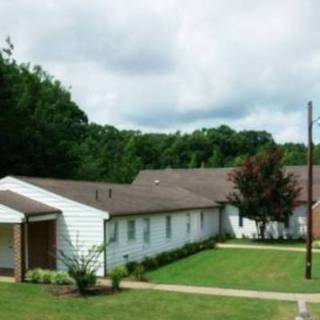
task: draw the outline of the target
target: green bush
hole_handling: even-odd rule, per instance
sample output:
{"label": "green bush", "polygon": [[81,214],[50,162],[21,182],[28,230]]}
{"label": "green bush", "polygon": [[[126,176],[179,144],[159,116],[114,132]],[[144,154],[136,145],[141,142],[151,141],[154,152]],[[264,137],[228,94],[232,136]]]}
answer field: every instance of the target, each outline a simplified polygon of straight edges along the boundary
{"label": "green bush", "polygon": [[74,253],[72,254],[63,250],[57,250],[57,258],[67,269],[69,274],[73,279],[80,293],[83,294],[87,291],[88,288],[93,286],[97,283],[97,278],[96,274],[101,265],[100,257],[107,247],[107,243],[103,243],[100,245],[94,245],[90,247],[83,251],[83,246],[79,243],[78,238],[74,246],[69,240],[65,239],[74,247]]}
{"label": "green bush", "polygon": [[74,282],[70,276],[67,272],[52,272],[51,275],[51,282],[52,284],[61,285],[68,285],[74,283]]}
{"label": "green bush", "polygon": [[26,274],[25,279],[27,282],[38,283],[42,283],[43,270],[39,268],[35,268],[37,269],[29,270]]}
{"label": "green bush", "polygon": [[158,260],[158,265],[161,266],[165,265],[169,263],[173,260],[173,255],[169,252],[162,252],[162,253],[156,256],[157,262]]}
{"label": "green bush", "polygon": [[51,283],[52,271],[50,270],[42,270],[42,277],[41,281],[42,279],[41,283],[45,284],[49,284]]}
{"label": "green bush", "polygon": [[39,268],[35,268],[37,269],[30,270],[26,273],[25,280],[28,282],[36,283],[41,284],[50,284],[65,285],[73,283],[72,279],[71,278],[68,273],[64,272],[60,272],[49,270]]}
{"label": "green bush", "polygon": [[110,276],[112,283],[112,288],[114,291],[118,291],[120,288],[120,284],[121,280],[127,276],[128,276],[128,272],[126,267],[124,266],[117,266],[111,271]]}
{"label": "green bush", "polygon": [[140,281],[145,281],[146,279],[144,275],[145,271],[145,269],[143,265],[141,264],[137,264],[133,272],[132,273],[133,277],[134,275],[135,280]]}
{"label": "green bush", "polygon": [[159,263],[157,259],[154,257],[148,257],[144,259],[142,263],[144,266],[146,270],[150,270],[157,269],[159,267]]}
{"label": "green bush", "polygon": [[127,270],[129,274],[131,274],[135,271],[136,267],[140,264],[139,263],[132,261],[134,262],[128,262],[126,265]]}
{"label": "green bush", "polygon": [[[186,244],[182,247],[172,251],[163,252],[154,257],[147,257],[140,263],[144,267],[144,271],[148,271],[156,269],[159,267],[194,254],[203,250],[214,249],[215,247],[215,242],[214,238],[211,238],[201,242],[190,243]],[[135,277],[134,273],[136,268],[139,264],[136,262],[129,262],[127,265],[128,272]]]}
{"label": "green bush", "polygon": [[85,270],[77,270],[71,269],[69,272],[70,275],[74,280],[78,288],[80,293],[84,293],[87,289],[96,285],[97,279],[96,273],[94,271],[90,272],[88,272]]}

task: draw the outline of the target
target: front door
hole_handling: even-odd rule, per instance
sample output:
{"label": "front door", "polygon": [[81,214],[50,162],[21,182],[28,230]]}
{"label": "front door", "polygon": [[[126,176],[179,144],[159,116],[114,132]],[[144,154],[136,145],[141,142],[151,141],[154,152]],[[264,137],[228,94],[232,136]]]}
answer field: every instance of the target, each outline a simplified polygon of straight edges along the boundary
{"label": "front door", "polygon": [[8,224],[0,224],[0,269],[13,269],[14,267],[13,246],[13,229],[12,225]]}
{"label": "front door", "polygon": [[55,269],[55,259],[54,255],[55,245],[55,221],[40,221],[38,222],[34,222],[28,223],[28,263],[29,269],[39,268],[48,269]]}

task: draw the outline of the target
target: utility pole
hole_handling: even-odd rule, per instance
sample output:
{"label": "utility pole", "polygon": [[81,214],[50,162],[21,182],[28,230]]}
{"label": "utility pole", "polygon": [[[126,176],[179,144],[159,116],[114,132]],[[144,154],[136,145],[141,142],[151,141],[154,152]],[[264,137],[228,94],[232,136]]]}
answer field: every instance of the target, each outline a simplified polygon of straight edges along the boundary
{"label": "utility pole", "polygon": [[313,122],[313,108],[311,100],[308,104],[308,199],[307,226],[306,249],[306,254],[305,277],[307,279],[311,279],[312,267],[312,240],[313,236],[312,234],[313,230],[312,225],[312,215],[313,193],[313,160],[312,156],[313,152],[312,132]]}

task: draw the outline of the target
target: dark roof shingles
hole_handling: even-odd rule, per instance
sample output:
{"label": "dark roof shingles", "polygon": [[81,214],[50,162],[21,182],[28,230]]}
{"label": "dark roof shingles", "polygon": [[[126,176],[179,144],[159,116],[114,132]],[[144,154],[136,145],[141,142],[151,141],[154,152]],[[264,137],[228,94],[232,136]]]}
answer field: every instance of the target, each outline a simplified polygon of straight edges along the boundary
{"label": "dark roof shingles", "polygon": [[[140,185],[149,186],[154,185],[155,180],[159,180],[159,186],[179,186],[217,202],[225,202],[228,194],[233,190],[233,184],[227,178],[228,173],[235,168],[222,168],[206,169],[176,169],[154,170],[144,170],[139,173],[133,183],[135,186]],[[288,166],[284,169],[296,175],[302,188],[298,201],[305,202],[307,201],[307,166]],[[319,200],[320,182],[320,166],[314,166],[314,201]]]}
{"label": "dark roof shingles", "polygon": [[[166,212],[192,209],[211,208],[217,206],[216,203],[200,195],[178,187],[146,186],[140,186],[79,181],[45,178],[15,177],[17,178],[67,198],[110,213],[110,215],[127,215],[132,214]],[[109,196],[109,189],[113,189],[111,199]]]}
{"label": "dark roof shingles", "polygon": [[57,213],[61,212],[60,210],[29,198],[16,193],[9,190],[0,191],[0,204],[11,208],[24,214],[28,216],[35,215],[40,215],[53,213]]}

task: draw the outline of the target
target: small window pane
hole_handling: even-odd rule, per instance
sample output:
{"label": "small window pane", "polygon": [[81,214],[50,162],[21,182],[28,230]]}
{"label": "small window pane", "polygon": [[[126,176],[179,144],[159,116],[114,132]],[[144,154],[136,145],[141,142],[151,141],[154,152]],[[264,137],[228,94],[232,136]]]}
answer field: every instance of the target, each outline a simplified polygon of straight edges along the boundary
{"label": "small window pane", "polygon": [[149,243],[150,241],[150,220],[149,218],[145,218],[144,220],[143,218],[143,235],[144,241],[145,243]]}
{"label": "small window pane", "polygon": [[171,216],[166,216],[166,237],[167,239],[171,238],[171,232],[172,234],[171,227]]}
{"label": "small window pane", "polygon": [[200,214],[200,223],[201,231],[203,231],[204,227],[204,214],[202,211]]}
{"label": "small window pane", "polygon": [[117,242],[118,240],[118,222],[113,222],[115,223],[111,223],[110,228],[110,235],[109,240],[112,244],[112,242]]}
{"label": "small window pane", "polygon": [[186,216],[187,221],[186,224],[186,230],[188,234],[191,232],[191,216],[189,212]]}
{"label": "small window pane", "polygon": [[136,235],[135,228],[135,222],[134,220],[129,220],[131,221],[128,221],[127,229],[128,235],[127,233],[128,237],[128,240],[135,240]]}

